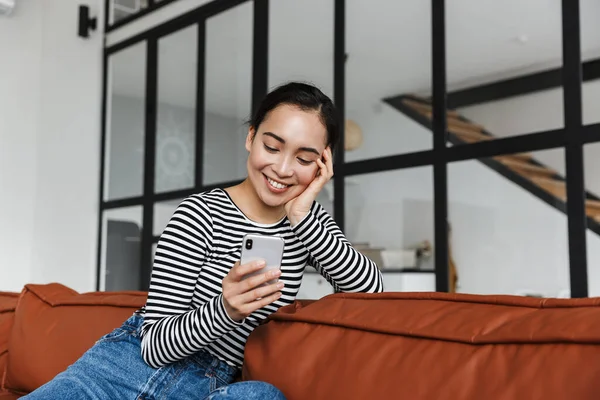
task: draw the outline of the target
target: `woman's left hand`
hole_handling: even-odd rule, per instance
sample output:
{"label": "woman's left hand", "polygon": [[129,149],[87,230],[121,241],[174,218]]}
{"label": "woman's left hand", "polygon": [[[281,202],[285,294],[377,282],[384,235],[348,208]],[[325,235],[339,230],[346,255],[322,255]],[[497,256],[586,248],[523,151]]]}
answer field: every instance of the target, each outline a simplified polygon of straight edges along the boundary
{"label": "woman's left hand", "polygon": [[323,154],[324,163],[319,157],[316,162],[319,167],[319,171],[314,179],[302,194],[286,203],[285,208],[287,216],[292,226],[294,226],[302,220],[310,211],[310,209],[317,196],[324,186],[333,176],[333,170],[332,153],[330,147],[327,147]]}

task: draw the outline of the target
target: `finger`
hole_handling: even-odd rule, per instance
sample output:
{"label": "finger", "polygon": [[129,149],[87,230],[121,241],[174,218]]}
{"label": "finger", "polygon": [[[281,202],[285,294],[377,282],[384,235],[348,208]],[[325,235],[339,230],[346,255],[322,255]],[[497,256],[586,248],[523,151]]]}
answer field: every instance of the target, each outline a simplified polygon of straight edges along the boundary
{"label": "finger", "polygon": [[236,263],[230,272],[233,278],[236,282],[242,281],[241,280],[244,276],[256,271],[260,270],[266,266],[266,262],[263,260],[256,260],[251,262],[243,264]]}
{"label": "finger", "polygon": [[277,300],[283,295],[280,291],[269,296],[260,299],[248,304],[246,307],[247,307],[246,312],[249,314],[272,303]]}
{"label": "finger", "polygon": [[326,165],[320,158],[318,159],[317,160],[317,164],[319,168],[319,172],[321,175],[325,175],[326,169]]}
{"label": "finger", "polygon": [[319,171],[319,175],[321,178],[322,176],[324,181],[323,184],[329,180],[330,179],[332,175],[328,166],[319,159],[318,161],[317,159],[317,163],[320,169]]}
{"label": "finger", "polygon": [[242,292],[246,292],[250,291],[267,282],[277,278],[281,275],[281,271],[279,269],[275,269],[265,273],[249,278],[242,282],[243,286]]}
{"label": "finger", "polygon": [[254,289],[239,296],[239,300],[240,300],[242,304],[249,304],[253,302],[279,292],[284,288],[284,282],[276,282],[276,283]]}
{"label": "finger", "polygon": [[326,158],[326,164],[328,171],[330,174],[330,176],[333,176],[333,158],[332,151],[330,147],[329,146],[326,150],[327,157]]}

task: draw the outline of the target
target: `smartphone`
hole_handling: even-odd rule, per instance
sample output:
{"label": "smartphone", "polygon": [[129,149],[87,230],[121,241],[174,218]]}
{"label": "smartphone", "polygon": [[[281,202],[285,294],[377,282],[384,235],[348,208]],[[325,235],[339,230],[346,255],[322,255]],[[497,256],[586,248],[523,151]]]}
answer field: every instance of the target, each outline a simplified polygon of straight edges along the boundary
{"label": "smartphone", "polygon": [[[265,273],[270,270],[276,269],[280,269],[283,255],[284,246],[284,242],[283,238],[276,236],[271,236],[255,234],[246,234],[243,238],[242,244],[240,264],[245,264],[257,260],[263,260],[267,263],[262,269],[249,274],[243,277],[241,280]],[[267,282],[267,284],[271,284],[277,282],[277,278]]]}

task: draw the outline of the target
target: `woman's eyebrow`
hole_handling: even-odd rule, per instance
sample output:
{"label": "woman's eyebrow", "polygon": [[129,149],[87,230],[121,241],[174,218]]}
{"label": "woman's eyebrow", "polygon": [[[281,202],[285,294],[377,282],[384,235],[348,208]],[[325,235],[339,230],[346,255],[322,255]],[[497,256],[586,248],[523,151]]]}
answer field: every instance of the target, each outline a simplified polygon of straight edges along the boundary
{"label": "woman's eyebrow", "polygon": [[282,143],[283,144],[285,144],[285,140],[279,136],[271,132],[263,132],[263,135],[269,136]]}
{"label": "woman's eyebrow", "polygon": [[[271,132],[263,132],[263,135],[269,136],[273,138],[283,144],[286,144],[285,140],[281,137]],[[307,152],[311,152],[319,156],[321,155],[317,149],[310,147],[302,147],[298,150]]]}
{"label": "woman's eyebrow", "polygon": [[320,153],[315,148],[309,147],[302,147],[299,149],[300,151],[311,152],[319,156],[320,156]]}

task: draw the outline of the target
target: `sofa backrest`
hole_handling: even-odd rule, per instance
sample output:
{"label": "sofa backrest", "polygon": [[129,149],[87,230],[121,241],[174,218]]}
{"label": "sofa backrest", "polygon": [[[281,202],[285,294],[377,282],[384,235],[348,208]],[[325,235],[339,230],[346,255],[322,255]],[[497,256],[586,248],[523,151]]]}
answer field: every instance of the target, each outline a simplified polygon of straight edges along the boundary
{"label": "sofa backrest", "polygon": [[0,292],[0,390],[1,392],[3,379],[6,369],[6,365],[8,353],[8,342],[14,319],[14,311],[17,303],[18,293]]}
{"label": "sofa backrest", "polygon": [[588,399],[599,398],[600,384],[600,299],[540,299],[512,296],[485,296],[432,293],[383,293],[379,294],[333,294],[305,307],[297,303],[281,309],[251,334],[246,346],[243,379],[255,379],[269,382],[281,389],[289,400],[311,399],[320,400],[377,398],[410,399]]}
{"label": "sofa backrest", "polygon": [[13,392],[28,393],[47,382],[74,362],[102,336],[120,325],[138,309],[145,304],[147,294],[143,292],[96,292],[80,294],[65,286],[55,283],[44,285],[26,285],[20,295],[14,315],[14,321],[9,340],[5,387]]}

